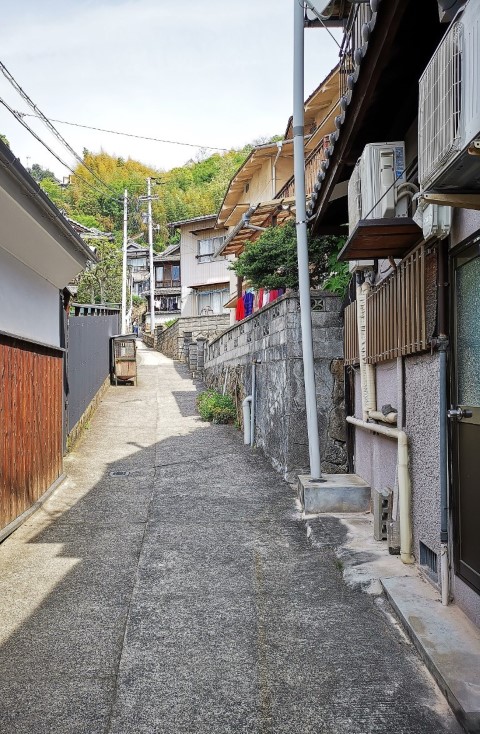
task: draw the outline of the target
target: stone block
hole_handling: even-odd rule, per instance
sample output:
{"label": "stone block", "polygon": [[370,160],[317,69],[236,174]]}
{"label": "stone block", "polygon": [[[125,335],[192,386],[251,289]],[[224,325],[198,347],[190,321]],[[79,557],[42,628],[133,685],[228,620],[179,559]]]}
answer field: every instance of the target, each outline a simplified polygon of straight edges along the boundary
{"label": "stone block", "polygon": [[330,513],[363,512],[370,510],[371,487],[361,478],[353,474],[326,474],[322,476],[323,481],[313,480],[310,475],[299,475],[297,487],[300,501],[306,513]]}

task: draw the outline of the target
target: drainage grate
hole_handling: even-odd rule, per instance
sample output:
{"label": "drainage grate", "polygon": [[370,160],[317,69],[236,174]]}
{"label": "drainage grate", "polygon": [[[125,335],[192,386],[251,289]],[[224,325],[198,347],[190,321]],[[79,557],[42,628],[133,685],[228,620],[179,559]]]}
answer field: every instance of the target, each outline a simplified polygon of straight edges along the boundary
{"label": "drainage grate", "polygon": [[127,476],[131,473],[128,471],[124,471],[118,470],[120,471],[112,471],[110,472],[110,476]]}
{"label": "drainage grate", "polygon": [[433,577],[437,578],[438,573],[437,572],[437,554],[426,545],[420,541],[420,565],[425,567]]}

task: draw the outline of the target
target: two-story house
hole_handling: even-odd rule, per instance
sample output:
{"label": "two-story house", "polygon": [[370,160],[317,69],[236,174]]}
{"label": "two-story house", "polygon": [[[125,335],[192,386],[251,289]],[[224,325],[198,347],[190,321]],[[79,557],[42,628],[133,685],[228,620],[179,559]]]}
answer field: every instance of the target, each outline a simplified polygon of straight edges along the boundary
{"label": "two-story house", "polygon": [[[479,502],[480,446],[480,308],[478,294],[480,290],[480,97],[477,77],[480,66],[480,3],[476,0],[465,2],[434,0],[378,0],[372,3],[331,4],[332,15],[346,27],[341,47],[341,112],[335,119],[335,130],[329,141],[326,160],[318,167],[314,194],[307,211],[313,234],[349,221],[349,238],[340,257],[351,264],[350,303],[345,310],[345,352],[350,399],[348,419],[351,467],[372,486],[376,538],[386,537],[392,549],[397,546],[405,563],[415,562],[440,593],[444,606],[452,601],[480,626],[480,506]],[[345,186],[343,196],[331,201],[336,187]],[[396,522],[399,526],[399,538],[393,538]]]}
{"label": "two-story house", "polygon": [[230,272],[228,268],[229,260],[223,255],[217,255],[216,252],[223,242],[227,232],[226,228],[215,228],[217,216],[212,214],[169,223],[169,228],[179,230],[180,234],[181,308],[181,317],[213,315],[221,314],[225,312],[224,304],[229,300],[229,292]]}

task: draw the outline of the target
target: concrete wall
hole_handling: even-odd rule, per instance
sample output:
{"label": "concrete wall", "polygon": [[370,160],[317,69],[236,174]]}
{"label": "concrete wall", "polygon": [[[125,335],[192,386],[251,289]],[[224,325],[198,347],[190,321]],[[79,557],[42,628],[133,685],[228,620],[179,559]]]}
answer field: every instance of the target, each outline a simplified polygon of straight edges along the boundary
{"label": "concrete wall", "polygon": [[225,314],[199,317],[180,317],[175,324],[161,331],[157,329],[156,349],[170,358],[185,361],[184,345],[185,341],[185,331],[190,339],[195,340],[199,337],[211,340],[227,329],[229,325],[229,313]]}
{"label": "concrete wall", "polygon": [[53,285],[36,273],[13,256],[0,247],[0,331],[22,338],[29,339],[56,347],[60,346],[60,309],[59,290]]}
{"label": "concrete wall", "polygon": [[[274,465],[289,480],[299,472],[309,470],[308,447],[301,339],[299,302],[296,296],[286,295],[230,328],[208,346],[205,364],[205,380],[207,385],[222,388],[227,376],[227,390],[236,399],[238,414],[241,419],[241,402],[251,391],[252,362],[256,360],[256,423],[255,442],[271,460]],[[314,301],[316,309],[312,311],[317,401],[323,470],[329,472],[344,472],[346,468],[342,330],[341,299],[331,294],[318,294]]]}

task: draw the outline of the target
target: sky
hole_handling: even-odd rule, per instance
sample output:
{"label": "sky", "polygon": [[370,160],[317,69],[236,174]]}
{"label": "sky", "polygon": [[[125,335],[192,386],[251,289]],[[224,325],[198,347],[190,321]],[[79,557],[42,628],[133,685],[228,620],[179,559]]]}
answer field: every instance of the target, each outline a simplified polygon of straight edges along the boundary
{"label": "sky", "polygon": [[[164,0],[39,0],[24,0],[20,3],[6,3],[2,10],[2,40],[0,60],[43,113],[50,118],[175,141],[193,143],[193,147],[136,140],[55,123],[56,127],[79,154],[86,148],[97,153],[101,148],[114,156],[131,157],[164,171],[196,158],[204,145],[223,148],[239,147],[256,139],[283,133],[292,110],[293,9],[294,0],[184,0],[180,3]],[[0,104],[0,132],[7,136],[13,151],[27,167],[36,162],[62,176],[69,173]],[[325,29],[305,30],[305,98],[338,62],[338,48]],[[58,144],[39,119],[25,118],[29,125],[71,166],[74,158]],[[0,95],[14,110],[31,112],[6,79],[0,75]]]}

